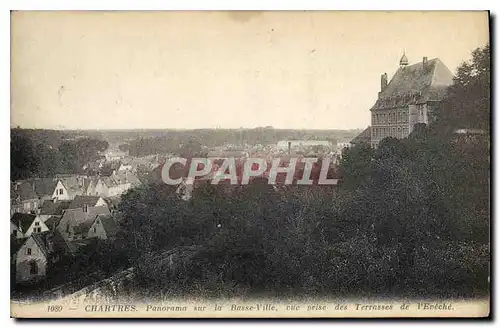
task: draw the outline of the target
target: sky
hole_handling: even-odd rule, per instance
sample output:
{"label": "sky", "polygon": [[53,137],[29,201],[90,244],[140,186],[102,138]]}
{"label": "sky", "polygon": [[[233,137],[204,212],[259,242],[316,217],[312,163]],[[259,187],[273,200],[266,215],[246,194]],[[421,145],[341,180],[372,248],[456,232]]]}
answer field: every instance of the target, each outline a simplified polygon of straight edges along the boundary
{"label": "sky", "polygon": [[370,123],[370,108],[374,103],[380,90],[380,75],[387,72],[390,79],[397,69],[400,57],[405,52],[411,64],[420,62],[425,55],[430,59],[437,57],[453,72],[461,62],[470,58],[471,51],[486,44],[489,38],[487,12],[216,12],[48,12],[14,12],[11,16],[11,125],[27,128],[74,129],[154,129],[231,128],[269,126],[276,128],[319,129],[345,129],[366,128]]}

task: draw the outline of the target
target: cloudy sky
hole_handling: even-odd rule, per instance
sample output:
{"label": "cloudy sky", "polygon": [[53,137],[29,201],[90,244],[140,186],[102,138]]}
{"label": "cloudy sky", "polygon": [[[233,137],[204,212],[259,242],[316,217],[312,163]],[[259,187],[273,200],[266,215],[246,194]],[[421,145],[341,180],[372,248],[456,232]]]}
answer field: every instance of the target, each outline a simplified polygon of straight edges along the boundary
{"label": "cloudy sky", "polygon": [[391,13],[375,12],[70,12],[17,12],[12,15],[11,34],[11,126],[66,129],[173,128],[229,128],[267,126],[278,128],[365,128],[370,122],[369,108],[373,105],[380,87],[380,74],[386,72],[392,77],[404,50],[412,64],[421,61],[422,57],[440,58],[453,72],[462,60],[468,59],[472,50],[487,43],[489,36],[486,12],[407,12]]}

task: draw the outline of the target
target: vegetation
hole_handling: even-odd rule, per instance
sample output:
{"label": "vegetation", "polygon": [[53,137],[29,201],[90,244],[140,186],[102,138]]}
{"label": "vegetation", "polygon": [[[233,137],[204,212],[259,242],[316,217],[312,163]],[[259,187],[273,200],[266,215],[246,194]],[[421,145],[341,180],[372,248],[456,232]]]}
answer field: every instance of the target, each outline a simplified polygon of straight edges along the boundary
{"label": "vegetation", "polygon": [[[461,111],[451,112],[445,106],[477,97],[477,74],[469,74],[471,82],[459,78],[451,88],[445,104],[437,115],[436,126],[419,125],[407,139],[385,138],[376,150],[364,145],[355,146],[346,153],[341,163],[345,181],[339,190],[318,186],[291,186],[285,190],[275,189],[263,182],[240,187],[203,185],[195,189],[193,197],[188,201],[179,200],[172,186],[152,184],[132,191],[125,195],[119,208],[121,229],[119,237],[137,267],[143,290],[152,298],[159,295],[196,294],[215,296],[235,294],[312,295],[346,295],[472,297],[488,294],[489,284],[489,180],[489,139],[487,135],[466,141],[456,139],[449,133],[436,133],[437,129],[460,124],[467,129],[469,110],[478,112],[472,126],[487,127],[489,122],[489,107],[463,107]],[[201,245],[195,253],[183,258],[180,247],[178,259],[169,263],[162,251],[188,245]],[[489,63],[481,54],[490,53],[485,49],[474,51],[473,57]],[[459,68],[459,76],[468,76],[464,73],[470,63]],[[461,94],[453,91],[462,88]]]}
{"label": "vegetation", "polygon": [[[98,158],[98,152],[108,149],[108,142],[99,139],[95,139],[88,137],[81,137],[70,139],[62,139],[55,141],[59,136],[60,132],[40,130],[37,134],[33,132],[35,130],[11,129],[11,181],[36,177],[52,177],[56,174],[76,173],[80,173],[84,165],[89,162]],[[49,140],[53,143],[52,144],[43,142]]]}

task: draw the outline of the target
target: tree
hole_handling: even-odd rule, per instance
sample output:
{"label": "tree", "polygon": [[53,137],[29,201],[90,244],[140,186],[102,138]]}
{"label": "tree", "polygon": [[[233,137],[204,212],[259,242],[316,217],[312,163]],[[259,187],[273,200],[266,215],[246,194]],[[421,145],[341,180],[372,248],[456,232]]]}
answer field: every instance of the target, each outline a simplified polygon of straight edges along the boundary
{"label": "tree", "polygon": [[340,164],[343,176],[343,188],[353,189],[358,187],[363,184],[367,183],[370,177],[371,163],[373,152],[373,150],[369,144],[365,144],[363,143],[347,149],[343,154]]}
{"label": "tree", "polygon": [[29,178],[35,176],[39,168],[40,162],[35,153],[32,141],[28,137],[15,133],[11,133],[11,150],[10,154],[11,158],[11,179],[12,181]]}
{"label": "tree", "polygon": [[490,79],[490,68],[491,64],[490,57],[490,44],[476,49],[472,53],[472,58],[468,61],[461,64],[458,68],[452,84],[448,89],[446,98],[442,101],[439,107],[434,110],[435,120],[436,118],[434,131],[438,133],[451,134],[455,129],[464,128],[480,129],[489,132],[490,120]]}

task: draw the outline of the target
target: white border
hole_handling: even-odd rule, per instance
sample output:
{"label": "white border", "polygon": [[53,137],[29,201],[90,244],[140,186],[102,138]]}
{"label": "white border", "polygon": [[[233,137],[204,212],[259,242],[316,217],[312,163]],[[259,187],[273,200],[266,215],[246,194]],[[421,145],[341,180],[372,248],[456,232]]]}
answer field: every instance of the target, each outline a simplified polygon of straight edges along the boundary
{"label": "white border", "polygon": [[[0,103],[2,107],[0,120],[6,127],[0,130],[3,149],[9,149],[10,127],[10,10],[223,10],[372,10],[482,10],[491,9],[493,16],[497,11],[499,1],[488,0],[484,1],[459,0],[451,1],[419,0],[411,3],[399,0],[351,0],[347,2],[333,4],[330,0],[310,0],[304,1],[288,0],[280,1],[252,0],[241,0],[237,2],[233,0],[203,0],[189,1],[185,0],[165,1],[142,0],[138,1],[128,0],[107,1],[99,0],[74,1],[62,0],[5,0],[0,3],[0,19],[1,57],[1,74]],[[9,272],[8,266],[3,266],[1,290],[3,297],[1,312],[2,323],[10,326],[16,324],[10,317]],[[0,171],[2,175],[0,200],[5,214],[9,205],[7,194],[11,192],[8,188],[10,155],[6,155],[1,162]],[[254,325],[265,326],[273,324],[286,325],[298,325],[309,326],[311,322],[253,322]],[[6,228],[3,240],[3,256],[2,263],[7,263],[7,251],[10,247]],[[494,262],[498,262],[498,230],[500,225],[496,223],[495,228],[496,239],[492,246],[495,256]],[[168,325],[172,327],[190,325],[194,322],[155,322],[159,325]],[[245,322],[209,322],[210,325],[228,324],[232,327],[245,324]],[[142,326],[145,322],[106,322],[106,324],[118,325],[127,324]],[[48,326],[59,325],[68,325],[68,322],[55,322],[37,322],[38,325]],[[429,326],[437,323],[427,322],[405,322],[404,325],[422,325]],[[313,322],[315,326],[331,326],[332,322]],[[367,322],[351,322],[350,326],[364,327]],[[500,115],[495,115],[495,126],[500,126]],[[104,322],[88,322],[98,327],[104,326]],[[500,194],[495,194],[494,203],[500,203]],[[396,324],[402,322],[377,322],[381,325]],[[495,89],[491,91],[496,95],[499,87],[495,83]],[[498,317],[498,298],[494,310]],[[24,326],[31,326],[35,322],[30,322]],[[495,155],[499,153],[495,145]],[[8,219],[6,217],[3,224],[7,224]],[[478,324],[478,322],[468,322],[468,324]],[[203,324],[197,320],[194,324]],[[497,78],[496,69],[493,76]],[[445,322],[452,325],[456,322]],[[494,162],[498,162],[497,155]]]}

